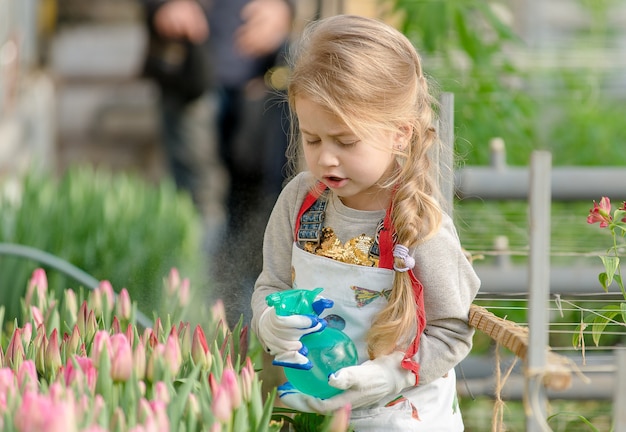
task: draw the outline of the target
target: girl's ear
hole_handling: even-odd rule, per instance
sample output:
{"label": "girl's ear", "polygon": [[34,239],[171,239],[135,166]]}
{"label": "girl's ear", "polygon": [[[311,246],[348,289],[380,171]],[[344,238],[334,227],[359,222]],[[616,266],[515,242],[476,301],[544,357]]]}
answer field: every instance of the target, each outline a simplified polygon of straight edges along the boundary
{"label": "girl's ear", "polygon": [[394,134],[394,149],[400,151],[405,151],[412,137],[412,127],[409,125],[401,125],[398,129]]}

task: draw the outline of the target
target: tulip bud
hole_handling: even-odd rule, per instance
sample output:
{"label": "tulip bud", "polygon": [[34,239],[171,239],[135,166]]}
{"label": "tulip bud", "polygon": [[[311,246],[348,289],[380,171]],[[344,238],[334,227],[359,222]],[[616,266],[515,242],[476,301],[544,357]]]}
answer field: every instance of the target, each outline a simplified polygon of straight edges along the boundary
{"label": "tulip bud", "polygon": [[131,347],[135,346],[134,345],[134,342],[135,334],[133,325],[129,323],[126,329],[126,330],[125,334],[128,340]]}
{"label": "tulip bud", "polygon": [[175,268],[171,268],[165,285],[168,296],[169,297],[173,296],[177,291],[179,286],[180,286],[181,282],[180,276],[178,270]]}
{"label": "tulip bud", "polygon": [[44,361],[45,357],[45,353],[46,347],[48,342],[44,326],[42,325],[37,328],[37,333],[33,342],[34,345],[35,363],[37,371],[42,375],[44,375],[46,370]]}
{"label": "tulip bud", "polygon": [[206,370],[210,369],[211,365],[211,356],[205,336],[204,332],[201,326],[197,325],[194,331],[191,346],[191,354],[194,364],[201,364],[202,369]]}
{"label": "tulip bud", "polygon": [[115,407],[115,408],[112,414],[111,420],[109,426],[109,430],[114,431],[118,430],[123,431],[127,430],[126,419],[124,411],[121,407]]}
{"label": "tulip bud", "polygon": [[[242,396],[243,400],[247,402],[251,400],[253,381],[255,377],[255,373],[251,366],[252,366],[251,362],[248,356],[245,366],[241,370],[241,382]],[[248,367],[248,363],[250,363],[250,367]]]}
{"label": "tulip bud", "polygon": [[84,300],[79,309],[76,321],[76,324],[78,327],[80,335],[84,338],[86,337],[86,329],[88,317],[89,312],[87,302]]}
{"label": "tulip bud", "polygon": [[123,288],[120,292],[117,298],[116,307],[116,315],[122,320],[129,321],[131,317],[132,305],[130,297],[128,292],[126,288]]}
{"label": "tulip bud", "polygon": [[95,334],[98,329],[98,326],[96,318],[94,311],[90,311],[87,320],[85,330],[84,340],[87,341],[91,341]]}
{"label": "tulip bud", "polygon": [[223,370],[222,381],[222,386],[225,390],[230,399],[231,407],[236,410],[241,404],[242,397],[241,396],[241,391],[237,379],[235,372],[232,368],[227,368]]}
{"label": "tulip bud", "polygon": [[144,345],[141,340],[139,340],[133,352],[133,358],[132,358],[134,370],[138,380],[144,379],[146,372],[146,350]]}
{"label": "tulip bud", "polygon": [[57,329],[55,328],[52,332],[46,348],[44,362],[45,368],[50,377],[55,377],[62,365]]}
{"label": "tulip bud", "polygon": [[189,322],[183,324],[181,321],[178,332],[178,337],[180,342],[180,346],[182,357],[183,362],[188,361],[191,356],[191,335],[190,326]]}
{"label": "tulip bud", "polygon": [[111,333],[113,334],[120,333],[121,331],[121,326],[117,316],[113,316],[113,319],[111,325]]}
{"label": "tulip bud", "polygon": [[74,325],[73,330],[71,334],[67,340],[64,339],[65,344],[64,347],[65,358],[70,359],[73,354],[77,354],[81,343],[80,333],[77,325]]}
{"label": "tulip bud", "polygon": [[161,401],[167,405],[170,401],[170,395],[169,390],[167,386],[164,381],[160,381],[154,384],[154,399],[160,401]]}
{"label": "tulip bud", "polygon": [[108,332],[104,330],[100,330],[95,333],[93,343],[91,349],[91,358],[96,365],[99,364],[100,358],[102,351],[106,349],[107,353],[111,354],[112,350],[111,345],[110,336]]}
{"label": "tulip bud", "polygon": [[165,348],[163,353],[165,362],[174,378],[177,374],[182,364],[182,356],[177,335],[174,333],[170,333],[165,344]]}
{"label": "tulip bud", "polygon": [[37,391],[38,387],[38,381],[36,368],[34,360],[25,360],[21,365],[17,373],[17,381],[20,388],[22,394],[27,391]]}
{"label": "tulip bud", "polygon": [[211,405],[211,409],[214,415],[220,422],[225,423],[229,422],[231,418],[232,414],[232,409],[230,397],[227,393],[226,389],[222,386],[218,386],[217,391],[213,395],[213,399]]}
{"label": "tulip bud", "polygon": [[32,325],[30,322],[26,322],[22,328],[22,342],[25,347],[28,347],[31,341],[32,335]]}
{"label": "tulip bud", "polygon": [[42,268],[38,268],[33,271],[30,281],[29,280],[25,297],[25,303],[27,307],[34,305],[41,310],[45,310],[47,307],[47,293],[48,287],[47,278],[45,272]]}
{"label": "tulip bud", "polygon": [[14,371],[18,371],[20,367],[25,359],[25,354],[21,336],[22,330],[19,328],[15,328],[13,335],[7,348],[6,355],[6,365]]}
{"label": "tulip bud", "polygon": [[39,326],[44,324],[44,318],[42,313],[40,309],[35,306],[31,306],[30,311],[31,309],[31,317],[34,323],[35,323],[35,327],[39,327]]}
{"label": "tulip bud", "polygon": [[111,284],[108,280],[103,280],[105,281],[101,281],[98,287],[102,293],[103,299],[103,307],[106,306],[106,312],[110,313],[114,310],[115,300],[115,293]]}
{"label": "tulip bud", "polygon": [[77,318],[78,308],[77,299],[75,291],[71,289],[66,289],[64,293],[64,304],[65,318],[68,323],[76,322]]}
{"label": "tulip bud", "polygon": [[178,291],[178,301],[180,305],[180,306],[184,307],[188,305],[189,304],[191,295],[190,290],[190,282],[188,278],[184,278],[182,282]]}
{"label": "tulip bud", "polygon": [[112,350],[111,351],[111,378],[117,382],[125,382],[129,380],[131,376],[133,368],[132,350],[125,335],[122,333],[118,333],[111,336],[110,341]]}

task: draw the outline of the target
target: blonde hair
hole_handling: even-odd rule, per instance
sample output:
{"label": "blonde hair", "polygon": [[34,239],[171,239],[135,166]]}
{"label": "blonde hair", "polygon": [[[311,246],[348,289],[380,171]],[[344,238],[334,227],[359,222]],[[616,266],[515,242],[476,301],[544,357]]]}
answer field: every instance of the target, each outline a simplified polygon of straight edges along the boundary
{"label": "blonde hair", "polygon": [[[304,96],[325,107],[339,117],[357,136],[366,137],[381,131],[397,132],[403,127],[410,126],[410,140],[406,150],[395,151],[399,169],[381,186],[393,189],[391,216],[397,237],[396,242],[412,249],[433,234],[440,226],[442,211],[438,201],[439,192],[429,157],[432,147],[439,143],[434,127],[436,101],[430,93],[427,80],[423,73],[419,55],[409,40],[395,28],[374,19],[348,15],[338,15],[312,23],[304,31],[301,40],[291,55],[291,70],[288,86],[288,98],[292,115],[295,111],[295,97]],[[417,311],[409,273],[396,271],[388,304],[375,318],[367,336],[369,355],[373,358],[407,346],[412,341],[417,325]],[[299,137],[297,131],[297,119],[294,115],[292,123],[294,134],[290,148],[291,162],[298,164]],[[405,267],[402,261],[398,267]]]}

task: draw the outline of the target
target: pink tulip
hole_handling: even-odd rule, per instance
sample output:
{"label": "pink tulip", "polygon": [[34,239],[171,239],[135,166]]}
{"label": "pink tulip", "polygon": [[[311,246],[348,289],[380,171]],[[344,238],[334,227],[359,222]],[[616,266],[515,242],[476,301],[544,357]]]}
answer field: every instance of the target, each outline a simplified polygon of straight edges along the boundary
{"label": "pink tulip", "polygon": [[178,300],[180,305],[184,307],[188,305],[190,301],[191,294],[190,289],[190,282],[188,278],[185,278],[181,283],[180,287],[178,291]]}
{"label": "pink tulip", "polygon": [[78,326],[80,334],[83,338],[86,338],[86,329],[89,312],[87,301],[83,301],[78,311],[76,322],[77,327]]}
{"label": "pink tulip", "polygon": [[194,331],[191,346],[191,356],[193,360],[194,364],[201,364],[203,370],[208,370],[211,366],[212,361],[205,335],[204,331],[200,325],[197,325]]}
{"label": "pink tulip", "polygon": [[109,356],[112,351],[110,337],[109,333],[104,330],[100,330],[95,333],[93,343],[91,349],[91,359],[93,360],[94,364],[98,365],[103,351],[105,350]]}
{"label": "pink tulip", "polygon": [[126,288],[123,288],[120,292],[117,298],[116,307],[116,313],[119,318],[128,321],[131,317],[132,305],[130,297],[128,292]]}
{"label": "pink tulip", "polygon": [[111,284],[108,280],[103,280],[105,281],[101,281],[97,289],[99,289],[103,297],[103,302],[104,300],[108,312],[112,312],[114,310],[115,300],[115,293]]}
{"label": "pink tulip", "polygon": [[181,283],[180,274],[176,268],[171,268],[165,285],[168,295],[171,296],[175,295]]}
{"label": "pink tulip", "polygon": [[183,357],[183,361],[187,361],[191,355],[191,333],[189,321],[185,323],[181,322],[178,329],[178,336],[180,343],[181,352]]}
{"label": "pink tulip", "polygon": [[145,378],[146,372],[146,350],[144,345],[142,341],[138,340],[137,346],[135,348],[133,352],[133,356],[132,360],[133,366],[137,379],[141,380]]}
{"label": "pink tulip", "polygon": [[39,327],[39,326],[44,324],[44,319],[43,315],[41,311],[38,307],[34,306],[31,306],[30,309],[31,313],[31,317],[35,324],[35,327]]}
{"label": "pink tulip", "polygon": [[187,399],[186,409],[189,415],[195,418],[200,418],[201,414],[201,409],[200,404],[197,397],[194,393],[190,393]]}
{"label": "pink tulip", "polygon": [[52,332],[49,340],[46,347],[44,361],[45,369],[49,376],[55,376],[58,372],[62,365],[62,363],[58,338],[58,332],[56,328]]}
{"label": "pink tulip", "polygon": [[233,409],[237,409],[241,404],[242,399],[241,392],[237,379],[236,375],[232,367],[228,367],[223,370],[221,387],[223,387],[230,399],[230,404]]}
{"label": "pink tulip", "polygon": [[229,422],[232,415],[232,411],[231,400],[225,388],[221,386],[218,386],[217,391],[213,395],[213,399],[211,405],[211,409],[214,415],[220,422],[225,423]]}
{"label": "pink tulip", "polygon": [[131,347],[134,346],[134,342],[135,334],[133,325],[130,323],[129,323],[126,329],[126,331],[125,333]]}
{"label": "pink tulip", "polygon": [[251,401],[253,382],[255,378],[255,372],[250,358],[248,356],[246,359],[246,364],[242,367],[241,372],[242,397],[244,401]]}
{"label": "pink tulip", "polygon": [[110,336],[111,352],[110,350],[111,360],[111,378],[117,382],[125,382],[129,380],[132,374],[133,367],[132,350],[125,335],[122,333],[118,333]]}
{"label": "pink tulip", "polygon": [[[81,344],[81,339],[78,327],[75,323],[71,335],[64,335],[63,347],[66,359],[70,359],[72,355],[77,353]],[[67,338],[64,336],[68,336]]]}
{"label": "pink tulip", "polygon": [[98,329],[98,326],[96,318],[94,311],[90,311],[88,315],[87,322],[86,321],[85,333],[83,337],[83,340],[88,341],[90,341],[94,336]]}
{"label": "pink tulip", "polygon": [[95,390],[97,378],[97,371],[91,358],[76,355],[68,359],[65,368],[64,366],[63,374],[65,385],[69,387],[71,386],[81,391],[89,390],[92,394]]}
{"label": "pink tulip", "polygon": [[113,316],[112,323],[111,322],[110,330],[112,334],[119,333],[121,332],[121,326],[119,320],[117,316]]}
{"label": "pink tulip", "polygon": [[592,224],[598,222],[600,223],[600,227],[603,228],[607,227],[612,221],[611,210],[611,205],[609,197],[602,197],[599,204],[593,201],[594,207],[591,209],[587,219],[587,224]]}
{"label": "pink tulip", "polygon": [[16,429],[21,432],[38,432],[42,431],[53,432],[77,432],[77,424],[73,402],[70,400],[60,400],[50,395],[41,395],[34,392],[26,392],[23,397],[22,402],[15,414],[14,421]]}
{"label": "pink tulip", "polygon": [[28,322],[23,325],[22,330],[22,342],[25,347],[27,348],[31,341],[33,328],[31,323],[29,322]]}
{"label": "pink tulip", "polygon": [[26,307],[34,305],[40,309],[45,309],[47,305],[47,296],[48,284],[45,272],[42,268],[38,268],[33,271],[31,278],[28,283],[25,298]]}
{"label": "pink tulip", "polygon": [[182,354],[180,348],[178,339],[177,335],[174,331],[169,334],[167,339],[163,353],[165,364],[169,367],[172,377],[175,377],[178,373],[182,364]]}
{"label": "pink tulip", "polygon": [[126,417],[124,411],[121,407],[115,407],[110,421],[109,430],[113,431],[118,430],[123,431],[127,430]]}
{"label": "pink tulip", "polygon": [[9,367],[2,367],[0,370],[0,402],[6,403],[6,396],[11,395],[17,391],[17,386],[15,374]]}
{"label": "pink tulip", "polygon": [[13,335],[7,347],[5,359],[6,365],[10,367],[15,371],[17,371],[21,365],[25,358],[25,354],[21,335],[22,331],[20,328],[16,328],[13,333]]}
{"label": "pink tulip", "polygon": [[211,308],[211,315],[214,321],[215,322],[225,324],[227,323],[225,308],[224,304],[222,300],[218,299]]}
{"label": "pink tulip", "polygon": [[158,381],[154,386],[154,399],[162,402],[167,405],[170,401],[170,394],[169,390],[167,386],[164,381]]}
{"label": "pink tulip", "polygon": [[39,373],[43,375],[45,372],[45,353],[46,347],[48,342],[46,334],[45,327],[42,325],[37,328],[37,333],[34,339],[33,343],[34,347],[35,361],[36,368]]}
{"label": "pink tulip", "polygon": [[71,289],[66,289],[64,293],[64,306],[65,310],[69,316],[70,322],[76,322],[78,310],[78,302],[75,291]]}
{"label": "pink tulip", "polygon": [[27,391],[31,391],[36,392],[38,388],[38,380],[37,373],[34,361],[29,359],[24,361],[20,367],[17,373],[17,381],[21,391],[23,392]]}

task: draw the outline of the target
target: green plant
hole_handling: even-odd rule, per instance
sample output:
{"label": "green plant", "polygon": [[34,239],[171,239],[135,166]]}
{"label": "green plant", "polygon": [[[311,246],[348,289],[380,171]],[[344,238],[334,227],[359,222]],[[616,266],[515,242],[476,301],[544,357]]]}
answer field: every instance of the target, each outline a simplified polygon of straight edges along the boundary
{"label": "green plant", "polygon": [[[153,288],[161,285],[162,277],[172,267],[176,267],[197,281],[196,286],[204,288],[205,282],[201,272],[204,258],[201,252],[201,225],[190,198],[177,192],[173,184],[166,180],[154,186],[131,174],[115,174],[87,167],[70,168],[60,179],[46,173],[30,172],[25,176],[14,194],[0,193],[0,242],[12,243],[37,248],[67,261],[99,280],[106,278],[116,287],[125,287],[137,301],[141,310],[153,310],[160,302],[160,291]],[[0,304],[5,305],[8,319],[16,317],[22,290],[15,287],[15,280],[26,280],[28,276],[40,263],[27,259],[0,255]],[[58,293],[76,283],[64,274],[46,267],[50,288]],[[0,190],[8,191],[8,185],[3,185]]]}
{"label": "green plant", "polygon": [[[60,298],[48,290],[46,274],[40,267],[33,272],[22,300],[21,318],[6,323],[7,332],[0,332],[0,428],[4,431],[94,432],[113,431],[147,431],[278,432],[284,422],[272,414],[276,389],[263,398],[260,381],[250,358],[246,356],[247,331],[240,323],[231,331],[225,324],[224,306],[216,303],[205,316],[203,326],[175,320],[172,315],[156,316],[152,327],[141,328],[135,323],[136,306],[124,288],[116,299],[108,280],[92,291],[66,289]],[[176,311],[183,311],[189,300],[175,270],[164,284],[165,294]],[[347,428],[349,408],[321,421],[315,431],[324,432],[344,432]],[[0,307],[0,327],[4,327],[3,307]]]}

